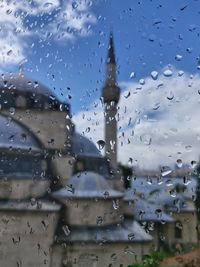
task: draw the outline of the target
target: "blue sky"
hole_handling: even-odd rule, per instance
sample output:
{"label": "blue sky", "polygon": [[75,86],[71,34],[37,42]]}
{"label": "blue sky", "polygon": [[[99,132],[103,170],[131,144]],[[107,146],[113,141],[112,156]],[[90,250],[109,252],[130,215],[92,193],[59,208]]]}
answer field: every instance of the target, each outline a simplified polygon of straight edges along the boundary
{"label": "blue sky", "polygon": [[[75,113],[80,107],[79,99],[83,93],[91,96],[82,104],[88,104],[100,95],[100,90],[104,76],[104,67],[109,31],[111,27],[114,32],[117,60],[118,58],[118,81],[124,81],[129,79],[132,72],[136,74],[136,79],[144,77],[150,74],[152,70],[158,70],[169,64],[193,73],[198,72],[197,68],[198,58],[200,54],[200,43],[199,39],[200,29],[198,23],[200,15],[200,1],[184,1],[180,0],[174,1],[152,1],[148,0],[144,1],[134,1],[130,0],[122,1],[111,0],[85,1],[89,3],[82,14],[92,14],[93,19],[88,19],[88,22],[82,25],[84,29],[88,30],[84,37],[74,33],[74,39],[67,38],[59,39],[56,32],[52,33],[51,29],[44,25],[48,25],[48,21],[55,22],[55,26],[58,24],[54,16],[62,12],[58,8],[63,8],[62,1],[54,1],[46,3],[46,13],[42,14],[45,3],[33,13],[34,5],[30,5],[26,7],[27,16],[21,20],[25,32],[29,31],[27,36],[18,36],[21,45],[26,45],[22,55],[26,57],[27,63],[23,64],[24,72],[36,79],[40,80],[51,88],[55,87],[58,94],[61,88],[65,98],[68,93],[67,87],[71,87],[71,96],[72,109]],[[64,1],[71,3],[75,10],[79,7],[80,1]],[[18,64],[11,67],[8,63],[5,69],[10,70],[18,68]],[[41,34],[48,35],[48,32],[53,35],[48,38],[41,38]],[[8,9],[13,10],[8,3]],[[11,16],[13,12],[7,15],[7,17]],[[34,34],[36,30],[40,34]],[[36,6],[38,1],[34,1]],[[37,22],[35,26],[31,25]]]}
{"label": "blue sky", "polygon": [[[185,1],[181,0],[172,1],[146,0],[128,0],[124,1],[118,0],[99,0],[95,1],[83,0],[74,1],[70,0],[66,1],[52,0],[48,2],[36,0],[30,1],[3,1],[0,7],[1,14],[0,19],[1,29],[0,34],[1,44],[0,67],[2,72],[18,70],[21,65],[25,74],[44,83],[71,104],[73,116],[78,119],[83,112],[93,112],[94,103],[98,102],[100,96],[105,74],[105,61],[107,52],[109,31],[113,28],[118,70],[118,81],[122,88],[122,105],[126,95],[129,91],[136,95],[135,89],[138,85],[138,81],[143,78],[149,82],[149,86],[145,84],[147,92],[155,85],[151,78],[152,71],[158,71],[158,81],[162,84],[163,70],[174,72],[167,80],[161,95],[159,90],[153,110],[144,107],[153,101],[145,94],[141,93],[141,97],[135,105],[134,114],[130,114],[132,128],[138,126],[137,120],[141,121],[143,116],[148,116],[152,120],[167,123],[167,118],[162,115],[170,113],[168,103],[164,109],[159,107],[167,89],[169,95],[174,88],[168,88],[167,84],[175,84],[177,88],[187,82],[191,83],[191,75],[195,76],[195,84],[192,88],[198,88],[199,81],[200,33],[199,19],[200,15],[200,1],[196,0]],[[197,89],[194,89],[188,101],[192,106],[196,100],[197,110],[199,106]],[[182,90],[177,89],[179,99],[187,92],[187,88]],[[197,157],[197,151],[186,156],[188,161]],[[122,123],[119,134],[131,128]],[[178,79],[180,70],[185,71],[185,78]],[[184,148],[189,141],[180,136],[180,140],[184,141]],[[134,101],[130,102],[127,98],[127,106],[132,105]],[[129,153],[126,162],[131,156],[131,151],[125,153]],[[141,129],[145,130],[145,124],[141,124]],[[196,129],[194,134],[198,134],[199,129]],[[80,131],[84,132],[84,125]],[[170,108],[171,112],[177,110]],[[179,120],[173,122],[178,124]],[[137,113],[137,118],[133,116]],[[194,123],[189,126],[194,127]],[[140,137],[144,134],[140,132]],[[94,140],[94,136],[89,136]]]}

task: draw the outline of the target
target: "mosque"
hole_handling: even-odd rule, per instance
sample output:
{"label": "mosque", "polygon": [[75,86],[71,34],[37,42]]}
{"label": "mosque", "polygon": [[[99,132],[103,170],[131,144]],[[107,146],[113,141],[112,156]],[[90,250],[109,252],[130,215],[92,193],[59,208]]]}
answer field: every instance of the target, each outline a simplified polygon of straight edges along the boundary
{"label": "mosque", "polygon": [[[69,104],[61,101],[47,88],[40,83],[26,77],[22,73],[2,75],[0,79],[0,151],[1,155],[0,166],[0,233],[1,237],[0,246],[0,266],[9,267],[45,266],[52,267],[83,267],[126,266],[135,262],[140,262],[143,255],[147,254],[153,249],[160,247],[162,242],[169,245],[175,242],[197,244],[195,207],[190,197],[190,193],[195,187],[195,183],[190,183],[190,188],[181,193],[181,197],[176,195],[177,203],[171,203],[165,187],[161,187],[159,193],[153,194],[143,185],[147,185],[145,177],[138,178],[137,188],[125,190],[123,179],[118,170],[117,157],[117,123],[116,118],[118,102],[120,98],[120,90],[116,82],[116,62],[112,35],[110,35],[106,68],[106,78],[102,91],[105,113],[105,137],[101,145],[105,145],[105,156],[101,155],[96,145],[86,138],[78,133],[71,119],[70,108]],[[148,227],[149,223],[154,224],[153,230]],[[165,191],[165,199],[160,198]],[[155,193],[156,186],[152,189]]]}

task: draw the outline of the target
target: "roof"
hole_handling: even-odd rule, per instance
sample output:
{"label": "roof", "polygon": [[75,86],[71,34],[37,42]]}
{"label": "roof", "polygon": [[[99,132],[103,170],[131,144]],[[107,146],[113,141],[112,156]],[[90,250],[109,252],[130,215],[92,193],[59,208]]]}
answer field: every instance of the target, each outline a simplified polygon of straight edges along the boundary
{"label": "roof", "polygon": [[74,175],[70,178],[65,188],[60,189],[60,190],[53,193],[52,196],[58,199],[73,198],[100,198],[104,199],[111,198],[116,198],[123,197],[122,193],[111,188],[105,178],[97,173],[88,171],[89,172],[81,172]]}
{"label": "roof", "polygon": [[195,205],[190,205],[190,202],[181,194],[171,195],[170,193],[164,192],[160,192],[160,194],[156,194],[158,195],[154,197],[154,196],[149,199],[151,201],[156,203],[160,203],[167,211],[182,212],[194,212],[195,210]]}
{"label": "roof", "polygon": [[30,108],[34,108],[34,107],[38,108],[53,109],[58,109],[61,111],[65,110],[69,110],[69,105],[66,103],[64,103],[57,98],[54,92],[53,92],[47,87],[38,81],[26,76],[23,73],[19,72],[17,73],[13,73],[4,75],[3,73],[0,77],[0,103],[2,107],[14,107],[20,104],[16,104],[17,96],[24,96],[26,100],[25,106]]}
{"label": "roof", "polygon": [[52,94],[51,90],[42,84],[37,81],[38,80],[33,80],[32,78],[26,77],[23,73],[19,72],[18,73],[14,73],[3,75],[0,76],[0,87],[1,91],[3,89],[13,90],[12,89],[23,92],[30,92],[44,95],[48,96],[52,95]]}
{"label": "roof", "polygon": [[121,225],[117,225],[90,227],[73,227],[68,229],[70,230],[66,235],[64,229],[65,226],[61,226],[59,230],[58,238],[57,242],[92,242],[96,243],[103,242],[127,242],[131,243],[144,242],[150,242],[153,238],[148,234],[145,231],[136,221],[126,219]]}
{"label": "roof", "polygon": [[26,128],[11,118],[1,114],[0,117],[0,149],[4,148],[13,149],[30,150],[35,150],[39,151],[40,150],[40,146],[39,142],[33,134]]}
{"label": "roof", "polygon": [[6,210],[15,211],[45,211],[52,212],[59,211],[61,207],[61,205],[45,200],[40,200],[33,198],[31,200],[27,200],[21,201],[22,200],[16,201],[17,200],[10,201],[12,200],[4,201],[0,201],[0,210],[2,211]]}
{"label": "roof", "polygon": [[161,196],[165,191],[169,194],[170,191],[174,191],[177,187],[181,187],[185,190],[181,194],[185,196],[183,197],[190,198],[191,200],[192,195],[195,195],[197,183],[196,178],[191,176],[190,178],[186,179],[183,177],[138,177],[132,181],[132,188],[134,189],[136,193],[142,194],[146,199],[150,197],[148,196],[159,194],[159,192],[161,192]]}
{"label": "roof", "polygon": [[[125,193],[125,201],[131,201],[131,206],[133,213],[134,218],[138,221],[143,221],[164,222],[172,222],[174,221],[173,218],[164,212],[164,208],[160,205],[158,204],[154,204],[149,202],[144,199],[143,199],[138,196],[134,195],[133,190],[127,190]],[[132,191],[132,195],[131,193]]]}
{"label": "roof", "polygon": [[76,132],[74,132],[72,138],[72,150],[75,155],[82,155],[96,157],[102,157],[101,153],[100,152],[97,148],[94,143],[89,140],[89,139],[82,135]]}

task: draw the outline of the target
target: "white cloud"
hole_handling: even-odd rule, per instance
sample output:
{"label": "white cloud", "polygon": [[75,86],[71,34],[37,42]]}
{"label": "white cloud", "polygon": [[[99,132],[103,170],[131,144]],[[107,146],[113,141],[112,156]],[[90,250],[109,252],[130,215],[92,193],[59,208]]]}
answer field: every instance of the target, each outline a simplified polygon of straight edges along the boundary
{"label": "white cloud", "polygon": [[27,56],[25,47],[30,37],[38,37],[44,40],[48,38],[57,41],[65,40],[64,41],[73,39],[79,36],[87,36],[90,32],[90,25],[96,22],[95,16],[90,12],[91,6],[91,1],[87,0],[75,0],[77,1],[69,0],[63,1],[57,0],[45,1],[35,0],[31,1],[21,0],[0,0],[0,40],[1,44],[0,67],[2,68],[13,64],[16,65]]}
{"label": "white cloud", "polygon": [[[189,163],[193,160],[198,160],[200,152],[200,126],[199,122],[200,112],[200,79],[199,75],[192,76],[187,73],[183,74],[174,69],[172,77],[165,77],[161,72],[157,80],[154,80],[150,77],[146,77],[144,85],[134,82],[123,82],[120,84],[122,89],[121,97],[119,105],[118,140],[119,161],[128,164],[129,158],[133,158],[133,163],[138,165],[142,168],[156,168],[160,165],[175,165],[177,160],[181,158],[184,163]],[[101,104],[97,108],[91,107],[88,111],[84,112],[84,119],[80,112],[74,118],[80,132],[84,132],[89,126],[91,131],[86,130],[85,135],[89,136],[94,142],[103,139],[103,129],[104,125],[103,114]]]}

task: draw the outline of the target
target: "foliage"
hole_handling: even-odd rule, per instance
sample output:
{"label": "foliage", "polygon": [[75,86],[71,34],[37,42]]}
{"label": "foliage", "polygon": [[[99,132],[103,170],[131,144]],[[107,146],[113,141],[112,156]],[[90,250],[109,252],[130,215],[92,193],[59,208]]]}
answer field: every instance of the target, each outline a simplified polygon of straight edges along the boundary
{"label": "foliage", "polygon": [[157,251],[150,253],[152,254],[145,255],[143,259],[143,263],[136,263],[132,265],[126,266],[129,267],[158,267],[161,262],[162,262],[164,258],[164,254],[161,252],[155,252]]}

